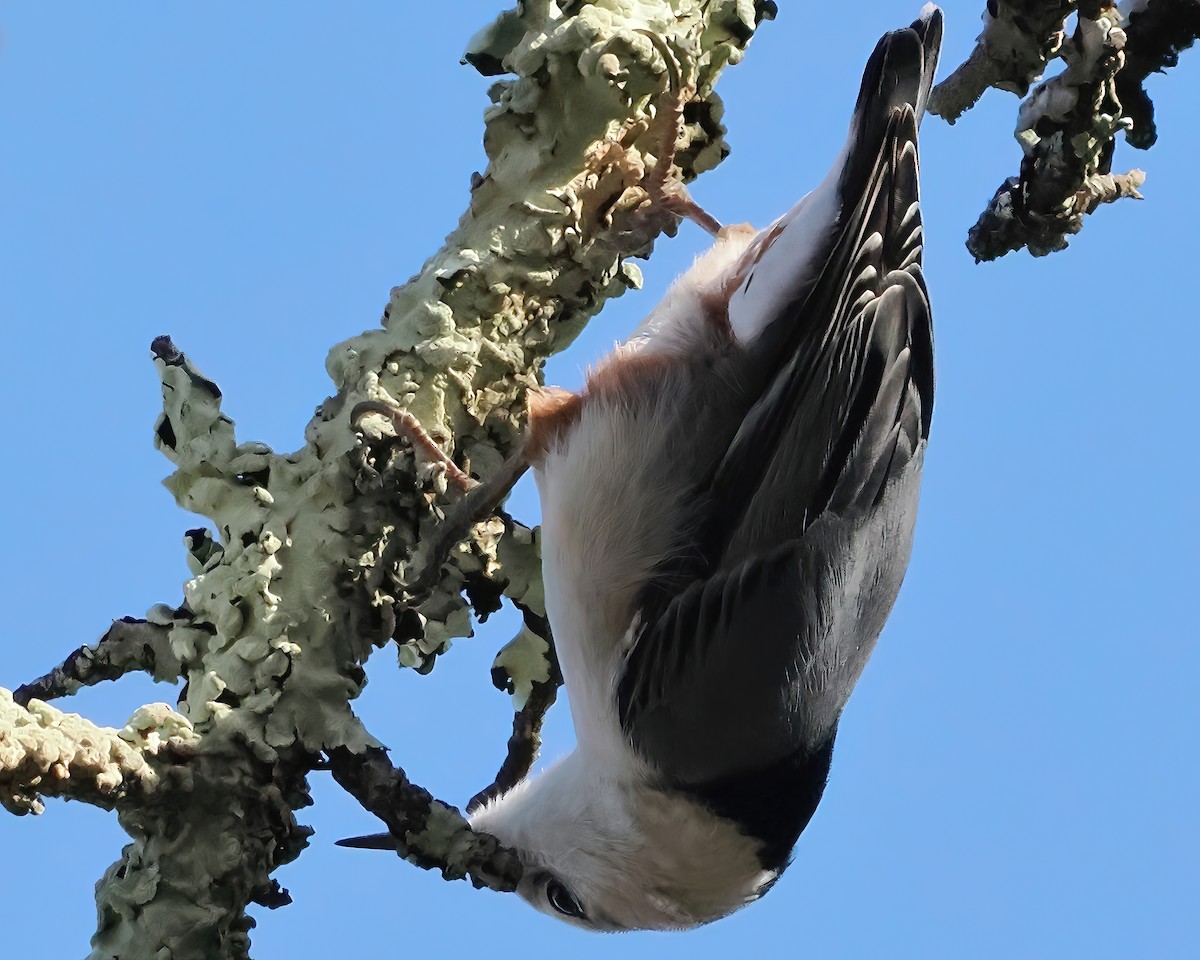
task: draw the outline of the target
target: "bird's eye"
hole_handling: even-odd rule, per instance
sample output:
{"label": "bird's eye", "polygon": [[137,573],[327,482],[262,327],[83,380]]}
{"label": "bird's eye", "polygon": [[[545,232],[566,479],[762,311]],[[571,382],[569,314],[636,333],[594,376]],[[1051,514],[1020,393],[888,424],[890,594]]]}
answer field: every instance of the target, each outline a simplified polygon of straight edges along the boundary
{"label": "bird's eye", "polygon": [[586,914],[581,904],[566,886],[559,879],[551,878],[548,882],[546,888],[547,899],[552,907],[561,914],[581,920],[586,920]]}

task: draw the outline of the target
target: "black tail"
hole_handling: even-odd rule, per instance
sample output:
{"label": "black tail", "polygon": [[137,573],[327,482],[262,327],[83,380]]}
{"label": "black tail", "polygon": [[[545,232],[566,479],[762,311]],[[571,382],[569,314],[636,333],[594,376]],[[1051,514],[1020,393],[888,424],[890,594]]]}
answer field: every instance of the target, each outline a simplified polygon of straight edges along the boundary
{"label": "black tail", "polygon": [[841,178],[840,191],[843,196],[860,196],[875,164],[890,124],[893,112],[906,105],[911,106],[919,126],[927,103],[937,65],[943,30],[943,15],[939,8],[930,3],[923,10],[920,18],[909,27],[889,33],[881,38],[866,65],[851,126],[850,151]]}

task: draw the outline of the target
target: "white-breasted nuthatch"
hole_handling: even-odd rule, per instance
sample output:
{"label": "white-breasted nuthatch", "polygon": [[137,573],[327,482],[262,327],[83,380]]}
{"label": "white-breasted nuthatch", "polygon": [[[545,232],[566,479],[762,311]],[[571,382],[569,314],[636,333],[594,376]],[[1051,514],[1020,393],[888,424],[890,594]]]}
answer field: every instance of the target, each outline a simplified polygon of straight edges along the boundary
{"label": "white-breasted nuthatch", "polygon": [[726,228],[626,342],[592,372],[580,394],[546,393],[533,400],[524,457],[535,471],[541,501],[546,602],[578,740],[575,752],[476,811],[471,824],[518,851],[526,868],[518,892],[538,909],[590,929],[684,928],[719,918],[762,896],[785,868],[824,791],[839,717],[893,605],[908,563],[933,398],[932,329],[922,264],[917,129],[932,82],[942,33],[942,13],[931,3],[912,26],[884,36],[867,63],[846,146],[825,182],[768,229]]}

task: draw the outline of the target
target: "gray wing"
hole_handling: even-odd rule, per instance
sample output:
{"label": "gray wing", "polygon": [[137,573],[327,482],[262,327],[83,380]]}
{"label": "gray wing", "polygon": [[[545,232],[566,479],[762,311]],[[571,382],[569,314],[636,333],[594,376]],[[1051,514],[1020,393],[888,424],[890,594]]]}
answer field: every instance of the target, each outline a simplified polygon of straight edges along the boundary
{"label": "gray wing", "polygon": [[[628,739],[675,785],[717,797],[729,777],[756,775],[800,789],[817,777],[822,787],[838,716],[892,605],[907,563],[923,447],[928,433],[933,391],[932,342],[928,299],[921,271],[921,220],[918,202],[916,114],[932,75],[940,17],[884,37],[868,65],[840,185],[841,210],[819,275],[734,363],[738,383],[757,397],[696,507],[697,536],[686,567],[670,564],[642,591],[634,640],[618,688],[619,716]],[[795,839],[794,822],[782,832]]]}

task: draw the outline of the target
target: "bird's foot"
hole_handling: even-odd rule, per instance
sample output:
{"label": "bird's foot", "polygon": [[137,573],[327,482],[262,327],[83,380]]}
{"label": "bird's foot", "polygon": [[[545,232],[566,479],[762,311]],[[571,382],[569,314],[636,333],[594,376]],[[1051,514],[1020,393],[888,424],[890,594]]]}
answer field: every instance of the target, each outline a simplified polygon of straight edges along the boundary
{"label": "bird's foot", "polygon": [[354,427],[359,430],[362,419],[375,414],[384,417],[391,426],[396,436],[408,439],[418,460],[435,466],[443,471],[449,484],[453,485],[461,494],[465,494],[479,484],[473,479],[446,454],[414,416],[407,411],[382,401],[365,401],[357,405],[352,412],[351,420]]}
{"label": "bird's foot", "polygon": [[441,570],[454,546],[470,537],[472,527],[496,513],[499,506],[517,481],[528,468],[529,464],[523,449],[503,463],[495,475],[482,482],[471,480],[472,485],[465,495],[447,509],[442,519],[426,539],[424,557],[416,577],[410,577],[404,587],[406,593],[412,598],[422,598],[433,590],[441,576]]}
{"label": "bird's foot", "polygon": [[[632,188],[642,195],[634,200],[634,231],[645,233],[647,241],[663,229],[673,233],[678,220],[689,219],[715,237],[720,235],[722,224],[698,205],[682,183],[682,172],[677,162],[678,151],[685,132],[684,109],[695,96],[697,88],[694,78],[684,79],[679,59],[661,35],[647,30],[639,30],[662,56],[667,68],[667,85],[655,102],[653,115],[632,120],[594,145],[586,162],[580,181],[599,184],[616,177],[620,184],[618,192]],[[611,200],[605,207],[611,211]]]}
{"label": "bird's foot", "polygon": [[714,237],[718,236],[722,228],[721,223],[694,200],[682,181],[682,171],[676,162],[680,142],[683,137],[685,124],[684,113],[686,105],[696,96],[697,90],[694,75],[684,79],[679,59],[659,34],[649,31],[639,30],[656,48],[666,63],[668,72],[668,83],[656,107],[656,121],[662,128],[656,160],[647,173],[642,185],[648,196],[652,212],[665,211],[680,219],[689,219]]}
{"label": "bird's foot", "polygon": [[651,195],[651,202],[657,204],[680,219],[689,219],[715,238],[720,237],[725,227],[697,203],[683,184],[677,182],[662,189],[658,196]]}
{"label": "bird's foot", "polygon": [[411,413],[381,401],[367,401],[356,405],[351,414],[351,423],[358,429],[366,416],[377,415],[384,417],[398,437],[404,437],[411,443],[418,458],[443,470],[448,482],[459,491],[459,498],[445,510],[443,517],[426,537],[415,577],[409,577],[403,589],[411,597],[420,598],[430,593],[440,580],[442,567],[454,546],[467,539],[474,525],[492,515],[515,483],[528,467],[528,460],[523,449],[504,463],[496,474],[481,482],[472,478],[447,455]]}

